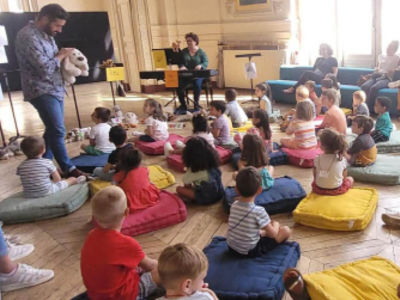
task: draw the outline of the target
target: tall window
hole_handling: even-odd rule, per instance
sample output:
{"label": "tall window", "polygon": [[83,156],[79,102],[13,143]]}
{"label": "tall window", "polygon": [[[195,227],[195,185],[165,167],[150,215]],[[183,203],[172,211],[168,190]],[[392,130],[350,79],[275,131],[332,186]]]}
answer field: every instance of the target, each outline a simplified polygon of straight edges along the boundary
{"label": "tall window", "polygon": [[9,11],[12,12],[22,13],[23,11],[23,7],[21,1],[22,0],[8,0],[8,3]]}
{"label": "tall window", "polygon": [[318,45],[323,42],[330,44],[334,50],[334,55],[339,61],[341,65],[350,66],[354,66],[373,67],[376,63],[376,58],[378,54],[385,51],[388,43],[392,40],[400,40],[400,20],[399,16],[400,6],[400,0],[297,0],[300,26],[299,41],[300,39],[300,63],[305,63],[310,64],[318,55]]}

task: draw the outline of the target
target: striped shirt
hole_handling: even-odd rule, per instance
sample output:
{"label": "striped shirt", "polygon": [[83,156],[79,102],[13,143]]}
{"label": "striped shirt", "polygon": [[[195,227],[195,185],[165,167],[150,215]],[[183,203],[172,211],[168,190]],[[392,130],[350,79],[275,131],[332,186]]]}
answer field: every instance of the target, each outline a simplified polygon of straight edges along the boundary
{"label": "striped shirt", "polygon": [[295,120],[290,123],[287,133],[294,133],[295,137],[295,140],[298,148],[304,149],[308,149],[313,148],[317,146],[317,142],[314,123],[310,121]]}
{"label": "striped shirt", "polygon": [[51,191],[52,183],[50,176],[52,173],[56,171],[56,167],[51,160],[43,158],[36,158],[34,159],[28,159],[24,161],[18,166],[16,174],[20,176],[21,182],[22,183],[24,196],[27,198],[36,198],[41,197],[47,195]]}
{"label": "striped shirt", "polygon": [[260,230],[269,224],[271,221],[269,216],[263,207],[255,205],[254,203],[235,201],[231,207],[228,224],[229,227],[227,237],[227,242],[230,247],[237,252],[247,256],[249,251],[255,248],[260,239]]}

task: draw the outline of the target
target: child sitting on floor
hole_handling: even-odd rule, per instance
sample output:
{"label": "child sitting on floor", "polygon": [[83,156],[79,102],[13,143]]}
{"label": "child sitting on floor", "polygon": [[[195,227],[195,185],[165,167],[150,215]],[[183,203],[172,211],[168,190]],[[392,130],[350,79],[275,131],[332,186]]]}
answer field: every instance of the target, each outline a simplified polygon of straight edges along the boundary
{"label": "child sitting on floor", "polygon": [[294,119],[290,123],[286,131],[288,135],[294,134],[295,138],[282,138],[280,141],[283,147],[294,149],[314,149],[317,145],[317,139],[316,139],[314,123],[312,122],[313,118],[313,113],[312,106],[309,101],[303,101],[297,103],[296,108],[296,113]]}
{"label": "child sitting on floor", "polygon": [[350,126],[352,125],[352,121],[356,116],[360,115],[369,116],[369,110],[367,104],[365,103],[366,99],[366,94],[363,90],[359,90],[353,93],[352,115],[351,113],[351,115],[347,117],[347,125]]}
{"label": "child sitting on floor", "polygon": [[97,226],[89,232],[81,251],[81,272],[84,284],[90,299],[113,299],[117,300],[146,299],[151,294],[157,290],[159,280],[157,268],[157,260],[151,259],[145,254],[140,245],[135,239],[120,232],[124,219],[129,213],[127,206],[127,200],[124,192],[121,188],[114,186],[109,186],[99,191],[91,200],[92,214]]}
{"label": "child sitting on floor", "polygon": [[23,188],[24,197],[29,198],[37,198],[52,194],[67,188],[68,186],[85,182],[87,177],[83,176],[79,176],[78,178],[72,177],[62,180],[60,175],[52,161],[41,157],[45,152],[45,143],[43,138],[35,136],[29,136],[24,138],[20,145],[21,149],[27,158],[17,168],[16,174],[20,176],[21,181]]}
{"label": "child sitting on floor", "polygon": [[102,107],[96,107],[91,116],[92,120],[96,125],[91,128],[89,136],[90,140],[90,145],[83,143],[81,145],[81,149],[86,153],[90,155],[101,155],[105,153],[110,153],[116,148],[109,140],[109,133],[111,126],[107,122],[109,121],[111,113],[109,109]]}
{"label": "child sitting on floor", "polygon": [[232,126],[235,128],[243,126],[248,120],[248,118],[246,114],[236,99],[237,95],[237,93],[235,89],[227,89],[225,92],[225,100],[227,101],[225,113],[228,117],[230,117],[232,122]]}
{"label": "child sitting on floor", "polygon": [[314,176],[314,180],[312,184],[312,191],[319,194],[339,195],[348,191],[352,186],[354,181],[352,177],[347,177],[347,162],[344,157],[347,146],[345,136],[337,132],[336,130],[327,128],[321,131],[320,137],[321,149],[324,153],[316,157],[314,161],[314,167],[313,172]]}
{"label": "child sitting on floor", "polygon": [[376,143],[388,141],[393,128],[390,116],[388,110],[390,109],[391,101],[388,97],[381,96],[376,98],[374,109],[376,114],[378,115],[375,126],[375,130],[370,134]]}
{"label": "child sitting on floor", "polygon": [[153,99],[149,98],[144,102],[143,111],[147,116],[144,122],[145,126],[146,124],[145,134],[139,136],[139,141],[149,142],[164,141],[169,138],[168,126],[167,119],[163,113],[162,107],[160,103]]}
{"label": "child sitting on floor", "polygon": [[351,146],[347,152],[347,158],[350,164],[356,166],[367,166],[372,164],[376,161],[377,155],[377,148],[375,143],[370,133],[374,125],[373,120],[369,117],[360,115],[355,117],[352,122],[352,132],[358,136],[353,142]]}
{"label": "child sitting on floor", "polygon": [[327,107],[328,109],[325,114],[322,124],[320,125],[320,129],[325,128],[332,128],[340,133],[345,135],[347,127],[346,117],[343,111],[339,108],[338,104],[339,100],[337,91],[334,89],[328,89],[322,93],[322,97],[323,105]]}
{"label": "child sitting on floor", "polygon": [[[339,100],[340,102],[341,96],[339,83],[336,76],[332,74],[327,74],[323,80],[321,82],[321,91],[323,92],[329,89],[333,89],[337,91]],[[321,108],[321,114],[325,114],[328,109],[325,105],[322,104],[322,94],[320,98],[320,99],[322,107]],[[339,102],[338,103],[339,106]]]}
{"label": "child sitting on floor", "polygon": [[211,132],[213,135],[215,140],[214,141],[215,145],[221,146],[225,148],[229,149],[233,148],[237,146],[233,140],[231,139],[229,122],[227,118],[224,114],[226,107],[225,102],[221,101],[212,101],[210,104],[210,115],[216,117],[215,121],[211,123]]}
{"label": "child sitting on floor", "polygon": [[315,82],[311,80],[308,81],[304,83],[309,92],[309,99],[313,102],[315,106],[316,116],[320,115],[321,114],[322,102],[320,98],[317,95],[315,91]]}
{"label": "child sitting on floor", "polygon": [[214,292],[207,288],[207,284],[204,283],[204,279],[207,273],[208,265],[208,260],[204,253],[200,250],[192,246],[181,243],[165,248],[160,255],[158,263],[158,270],[162,286],[166,289],[166,296],[158,299],[159,300],[173,299],[180,300],[216,300],[218,299]]}
{"label": "child sitting on floor", "polygon": [[272,94],[270,86],[266,83],[260,83],[256,85],[255,90],[255,95],[259,98],[260,108],[261,109],[267,112],[267,113],[270,117],[272,114],[272,105],[270,99],[272,98]]}
{"label": "child sitting on floor", "polygon": [[140,152],[132,147],[121,150],[118,156],[118,161],[117,165],[118,173],[115,174],[113,178],[114,182],[124,190],[127,198],[129,211],[133,213],[138,210],[153,206],[159,201],[159,189],[149,181],[149,172],[146,167],[140,166],[142,158]]}
{"label": "child sitting on floor", "polygon": [[110,129],[109,135],[109,139],[117,148],[109,155],[107,164],[103,167],[98,167],[94,169],[92,176],[101,180],[108,181],[112,181],[113,176],[116,171],[116,165],[118,161],[118,155],[120,151],[126,148],[133,148],[133,145],[131,143],[127,143],[127,134],[124,128],[120,126],[115,126]]}
{"label": "child sitting on floor", "polygon": [[263,207],[255,205],[254,201],[256,196],[262,191],[261,182],[261,177],[258,170],[253,167],[246,167],[240,170],[236,178],[236,189],[239,195],[239,200],[235,201],[231,206],[228,224],[227,243],[231,251],[240,255],[251,256],[258,256],[267,251],[271,246],[271,239],[274,239],[276,243],[281,243],[290,237],[291,231],[287,226],[280,226],[278,222],[271,220],[268,214]]}
{"label": "child sitting on floor", "polygon": [[[270,126],[268,113],[264,110],[258,109],[253,112],[252,123],[254,127],[247,130],[246,134],[255,134],[260,136],[264,142],[267,152],[273,152],[272,133]],[[242,141],[244,134],[242,133],[237,133],[234,137],[235,142],[241,147]]]}
{"label": "child sitting on floor", "polygon": [[238,165],[239,170],[245,167],[250,166],[255,167],[260,172],[262,189],[266,190],[270,189],[273,185],[274,181],[273,174],[274,170],[273,166],[268,165],[269,159],[264,143],[260,136],[252,134],[246,134],[243,139],[241,156]]}
{"label": "child sitting on floor", "polygon": [[224,190],[221,179],[221,172],[218,167],[219,165],[219,159],[218,154],[214,148],[204,139],[201,137],[192,137],[187,142],[182,154],[182,158],[187,170],[183,178],[184,186],[178,186],[176,190],[178,194],[198,204],[208,204],[216,202],[222,198],[224,194]]}
{"label": "child sitting on floor", "polygon": [[[204,138],[213,148],[215,148],[213,135],[211,134],[206,117],[201,114],[194,114],[192,118],[193,133],[192,136],[187,138],[186,141],[192,137],[196,136]],[[175,150],[171,143],[167,141],[164,146],[164,155],[167,156],[172,153],[177,154],[182,153],[186,144],[178,140],[175,144]]]}

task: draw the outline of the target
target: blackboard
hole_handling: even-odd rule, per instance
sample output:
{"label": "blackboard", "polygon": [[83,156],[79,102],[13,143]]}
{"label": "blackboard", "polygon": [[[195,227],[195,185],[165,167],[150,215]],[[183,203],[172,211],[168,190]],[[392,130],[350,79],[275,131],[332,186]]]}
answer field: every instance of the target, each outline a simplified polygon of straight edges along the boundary
{"label": "blackboard", "polygon": [[[114,57],[114,53],[107,12],[71,12],[70,17],[63,29],[63,32],[55,38],[59,48],[64,47],[73,47],[78,49],[83,52],[88,59],[90,70],[89,77],[77,77],[77,84],[101,81],[105,81],[105,74],[97,68],[102,61]],[[9,44],[5,47],[8,60],[8,64],[0,64],[0,69],[8,71],[9,83],[11,90],[20,90],[21,88],[17,62],[14,43],[18,31],[36,17],[37,13],[14,13],[2,12],[0,15],[0,24],[5,26]],[[1,82],[3,90],[5,90],[3,79]]]}

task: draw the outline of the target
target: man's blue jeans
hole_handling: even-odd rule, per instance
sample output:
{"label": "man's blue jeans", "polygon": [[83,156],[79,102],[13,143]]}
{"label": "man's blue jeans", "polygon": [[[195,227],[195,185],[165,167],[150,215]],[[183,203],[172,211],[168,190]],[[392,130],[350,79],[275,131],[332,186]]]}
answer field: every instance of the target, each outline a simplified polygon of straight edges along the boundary
{"label": "man's blue jeans", "polygon": [[64,116],[64,103],[53,96],[48,94],[46,94],[29,101],[35,107],[39,114],[39,115],[45,126],[45,132],[43,136],[46,146],[46,151],[43,156],[44,158],[53,159],[53,155],[63,172],[67,173],[73,170],[75,167],[70,160],[67,153],[64,140],[65,135]]}

